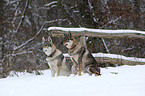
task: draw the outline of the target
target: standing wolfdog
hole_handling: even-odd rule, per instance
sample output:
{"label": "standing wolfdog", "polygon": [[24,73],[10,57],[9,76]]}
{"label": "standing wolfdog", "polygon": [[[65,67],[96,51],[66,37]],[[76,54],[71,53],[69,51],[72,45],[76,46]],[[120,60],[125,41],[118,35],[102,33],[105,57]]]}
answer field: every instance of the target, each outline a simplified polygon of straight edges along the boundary
{"label": "standing wolfdog", "polygon": [[79,68],[79,75],[81,75],[81,70],[85,73],[89,73],[90,75],[94,74],[96,75],[100,75],[100,67],[99,69],[98,64],[97,62],[90,52],[83,46],[78,42],[77,42],[70,32],[68,33],[70,34],[64,34],[64,38],[62,43],[68,48],[68,51],[72,59],[72,61],[76,63]]}
{"label": "standing wolfdog", "polygon": [[57,76],[69,76],[71,73],[71,67],[69,62],[63,55],[61,51],[57,49],[55,45],[54,45],[50,36],[49,35],[48,39],[45,40],[44,36],[42,39],[43,43],[43,50],[47,56],[46,59],[50,67],[51,71],[51,76],[54,77],[56,72],[57,74]]}

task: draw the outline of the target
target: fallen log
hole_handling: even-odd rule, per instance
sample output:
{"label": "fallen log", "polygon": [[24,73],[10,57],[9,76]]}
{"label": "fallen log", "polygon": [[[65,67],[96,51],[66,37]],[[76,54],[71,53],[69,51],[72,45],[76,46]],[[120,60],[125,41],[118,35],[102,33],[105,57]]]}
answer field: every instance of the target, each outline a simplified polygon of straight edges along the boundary
{"label": "fallen log", "polygon": [[70,31],[75,36],[84,36],[93,37],[108,38],[113,38],[124,37],[128,37],[133,38],[131,37],[136,38],[141,38],[145,39],[145,31],[131,30],[111,30],[101,29],[97,29],[81,28],[71,28],[55,27],[49,27],[47,30],[51,32],[52,32],[52,36],[57,37],[63,37],[63,34]]}
{"label": "fallen log", "polygon": [[[102,66],[106,66],[113,65],[111,66],[122,65],[145,65],[145,58],[130,57],[128,57],[121,55],[114,54],[102,53],[92,53],[93,57],[95,57],[95,58],[101,67]],[[65,53],[64,56],[68,58],[70,57],[69,54]],[[102,64],[104,65],[101,65]]]}

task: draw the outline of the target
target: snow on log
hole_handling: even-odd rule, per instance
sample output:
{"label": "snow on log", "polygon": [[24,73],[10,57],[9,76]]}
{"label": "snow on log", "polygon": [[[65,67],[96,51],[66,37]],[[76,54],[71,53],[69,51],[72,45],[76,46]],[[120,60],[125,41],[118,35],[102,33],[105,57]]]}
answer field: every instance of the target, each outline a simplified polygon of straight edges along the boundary
{"label": "snow on log", "polygon": [[57,1],[53,1],[49,3],[44,5],[46,7],[50,6],[54,4],[57,4]]}
{"label": "snow on log", "polygon": [[58,35],[62,36],[62,34],[69,31],[73,33],[75,35],[79,35],[79,36],[81,35],[91,37],[102,37],[106,38],[115,37],[120,37],[125,36],[132,37],[141,38],[145,38],[145,31],[131,30],[126,30],[128,29],[124,30],[122,29],[118,30],[114,30],[98,29],[82,28],[72,28],[56,27],[50,27],[49,26],[48,31],[52,31],[54,36],[60,36]]}
{"label": "snow on log", "polygon": [[[108,63],[110,62],[115,64],[115,63],[119,64],[118,63],[121,65],[132,65],[145,64],[145,58],[130,57],[128,57],[121,55],[114,54],[102,53],[92,53],[93,57],[98,58],[104,58],[101,62],[103,61],[105,63],[109,62]],[[66,57],[70,57],[70,55],[66,53],[63,55]]]}

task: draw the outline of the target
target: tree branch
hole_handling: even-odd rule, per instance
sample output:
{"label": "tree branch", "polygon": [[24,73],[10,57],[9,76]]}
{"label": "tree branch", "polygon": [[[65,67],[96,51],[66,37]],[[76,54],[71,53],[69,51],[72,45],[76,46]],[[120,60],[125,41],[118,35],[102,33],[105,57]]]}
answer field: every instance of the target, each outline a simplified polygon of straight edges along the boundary
{"label": "tree branch", "polygon": [[112,23],[114,23],[120,19],[121,17],[120,15],[120,17],[113,20],[111,20],[106,24],[99,28],[103,28],[108,25]]}
{"label": "tree branch", "polygon": [[28,6],[28,0],[26,0],[25,8],[24,9],[22,13],[21,19],[19,23],[17,29],[16,27],[15,33],[17,33],[20,27],[25,16],[24,14],[25,14],[26,9]]}
{"label": "tree branch", "polygon": [[41,31],[41,29],[42,31],[45,24],[45,22],[44,22],[40,29],[36,34],[36,35],[28,40],[24,43],[14,48],[15,51],[23,47],[33,40],[34,40],[36,36],[38,36]]}
{"label": "tree branch", "polygon": [[58,3],[58,4],[63,12],[66,12],[66,15],[71,22],[73,26],[74,24],[75,28],[77,25],[77,27],[81,27],[80,23],[79,25],[78,22],[76,20],[70,13],[67,9],[65,4],[63,4],[62,0],[60,0]]}
{"label": "tree branch", "polygon": [[107,52],[110,53],[108,48],[105,42],[104,38],[101,38],[102,41],[105,47]]}
{"label": "tree branch", "polygon": [[90,0],[88,0],[89,8],[92,14],[92,19],[93,17],[94,22],[99,23],[96,21],[98,21],[95,17],[95,15],[93,11],[93,7],[90,2]]}

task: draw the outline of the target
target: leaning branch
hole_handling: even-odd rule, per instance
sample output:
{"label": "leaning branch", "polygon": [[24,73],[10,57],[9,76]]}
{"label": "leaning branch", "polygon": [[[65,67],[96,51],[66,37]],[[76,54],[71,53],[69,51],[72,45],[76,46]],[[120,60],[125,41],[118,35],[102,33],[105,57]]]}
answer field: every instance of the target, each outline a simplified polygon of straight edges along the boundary
{"label": "leaning branch", "polygon": [[110,53],[108,48],[105,42],[104,38],[101,38],[102,41],[105,47],[107,52]]}

